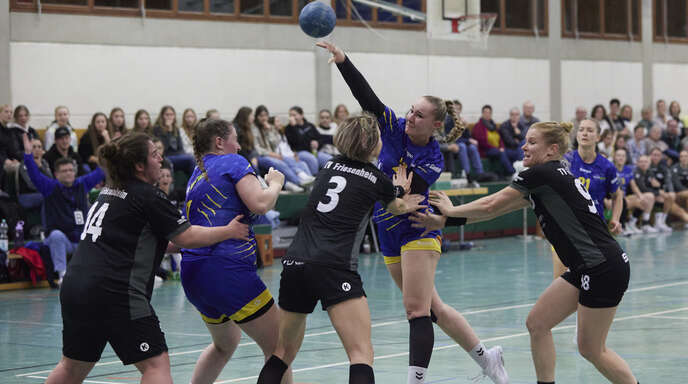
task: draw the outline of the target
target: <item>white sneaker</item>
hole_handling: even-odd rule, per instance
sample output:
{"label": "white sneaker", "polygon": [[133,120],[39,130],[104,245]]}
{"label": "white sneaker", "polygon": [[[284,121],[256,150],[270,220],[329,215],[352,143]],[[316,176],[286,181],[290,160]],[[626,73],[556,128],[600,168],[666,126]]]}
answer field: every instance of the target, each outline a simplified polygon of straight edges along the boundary
{"label": "white sneaker", "polygon": [[494,384],[509,384],[509,378],[504,366],[503,351],[501,346],[496,346],[487,350],[488,358],[488,365],[480,374],[473,378],[474,383],[480,381],[486,377],[490,378]]}
{"label": "white sneaker", "polygon": [[623,229],[622,236],[627,237],[629,237],[636,233],[631,229],[629,225],[628,224],[624,230]]}
{"label": "white sneaker", "polygon": [[636,222],[637,224],[637,219],[633,219],[635,220],[630,220],[626,225],[627,229],[629,229],[632,235],[633,234],[639,234],[644,233],[637,227]]}
{"label": "white sneaker", "polygon": [[315,181],[315,177],[308,174],[302,171],[297,174],[298,178],[299,176],[301,186],[305,186],[310,184],[314,182]]}
{"label": "white sneaker", "polygon": [[304,192],[304,189],[297,185],[289,181],[286,181],[284,185],[285,190],[292,192],[300,193]]}
{"label": "white sneaker", "polygon": [[673,231],[674,230],[663,222],[661,222],[656,225],[661,232],[665,232],[668,233]]}
{"label": "white sneaker", "polygon": [[643,233],[656,233],[660,231],[657,228],[653,227],[648,224],[644,225],[641,227]]}

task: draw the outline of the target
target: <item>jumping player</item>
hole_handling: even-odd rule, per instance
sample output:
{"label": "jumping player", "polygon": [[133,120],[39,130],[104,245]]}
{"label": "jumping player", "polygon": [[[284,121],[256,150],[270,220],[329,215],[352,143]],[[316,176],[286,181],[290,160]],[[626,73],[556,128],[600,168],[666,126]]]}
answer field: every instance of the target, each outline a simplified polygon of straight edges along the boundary
{"label": "jumping player", "polygon": [[362,282],[357,270],[359,248],[373,205],[380,200],[387,209],[396,214],[402,214],[422,208],[417,204],[426,198],[420,195],[406,195],[404,201],[400,197],[410,190],[412,175],[407,179],[405,167],[401,167],[392,181],[372,164],[379,154],[382,147],[377,120],[370,114],[346,119],[339,127],[333,142],[342,155],[327,162],[318,175],[294,240],[282,262],[279,302],[281,314],[277,349],[261,371],[258,384],[277,384],[288,366],[294,360],[303,340],[307,315],[313,311],[318,301],[327,312],[340,338],[350,360],[349,384],[374,384],[370,314]]}
{"label": "jumping player", "polygon": [[[101,165],[106,169],[107,183],[86,216],[80,242],[67,270],[60,293],[63,322],[63,358],[47,379],[48,384],[82,383],[97,361],[108,341],[123,364],[134,364],[142,374],[141,383],[172,383],[167,346],[156,315],[150,303],[156,270],[170,241],[184,247],[204,247],[230,238],[247,239],[249,228],[236,219],[223,226],[207,228],[189,224],[167,198],[164,192],[154,187],[159,178],[162,158],[148,135],[141,133],[129,133],[101,147],[99,156]],[[31,152],[30,142],[25,138],[24,142],[26,154]]]}
{"label": "jumping player", "polygon": [[575,177],[562,162],[562,157],[569,147],[569,133],[573,128],[571,123],[541,122],[533,125],[528,131],[523,149],[525,154],[524,163],[529,169],[520,172],[511,184],[498,192],[469,203],[455,207],[443,192],[431,192],[431,200],[444,215],[472,219],[479,219],[498,216],[532,205],[545,234],[569,270],[551,284],[539,298],[529,314],[526,324],[530,333],[531,347],[538,384],[553,384],[555,374],[555,352],[551,329],[574,312],[578,312],[578,348],[581,355],[589,361],[611,382],[619,384],[637,384],[636,380],[626,362],[604,344],[618,305],[628,286],[630,270],[628,257],[611,235],[604,221],[600,217],[593,199],[580,178]]}
{"label": "jumping player", "polygon": [[[247,240],[230,239],[209,247],[182,250],[181,279],[186,296],[199,312],[212,338],[212,342],[200,356],[193,373],[191,382],[195,384],[213,383],[219,375],[238,345],[242,330],[258,344],[267,359],[272,353],[277,344],[278,334],[278,313],[270,293],[257,274],[256,260],[257,248],[252,227]],[[242,215],[249,224],[254,214],[263,214],[274,207],[284,181],[284,175],[271,168],[265,178],[268,185],[267,189],[262,188],[253,168],[245,158],[237,154],[240,149],[235,128],[228,121],[209,119],[198,125],[194,137],[194,153],[197,164],[187,186],[185,209],[186,216],[192,224],[209,227],[217,227]],[[287,374],[284,382],[291,382],[291,375]]]}
{"label": "jumping player", "polygon": [[[373,215],[386,265],[397,285],[402,289],[405,308],[410,327],[408,383],[424,383],[434,343],[433,320],[481,366],[483,375],[489,376],[495,383],[508,383],[508,377],[503,365],[501,346],[486,350],[468,323],[456,310],[442,302],[434,286],[434,274],[441,252],[440,231],[425,232],[421,229],[413,228],[407,214],[398,216],[377,204]],[[427,195],[429,187],[439,178],[444,163],[438,142],[433,137],[436,131],[442,129],[447,113],[455,120],[455,127],[447,136],[446,141],[451,142],[460,136],[465,127],[458,119],[451,103],[433,96],[423,96],[413,104],[404,118],[398,118],[392,109],[384,105],[375,94],[365,79],[340,48],[326,42],[316,43],[331,52],[339,70],[363,110],[374,114],[378,120],[383,146],[377,165],[390,178],[400,166],[406,165],[414,175],[410,193]],[[413,276],[413,279],[403,279],[402,275]]]}

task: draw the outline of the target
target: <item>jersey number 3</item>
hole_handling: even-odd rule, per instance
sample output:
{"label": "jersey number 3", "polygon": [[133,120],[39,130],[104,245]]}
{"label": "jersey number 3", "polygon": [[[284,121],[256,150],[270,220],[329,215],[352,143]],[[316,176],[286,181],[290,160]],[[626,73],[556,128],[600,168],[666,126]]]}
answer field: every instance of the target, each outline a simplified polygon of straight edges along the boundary
{"label": "jersey number 3", "polygon": [[88,235],[91,235],[91,241],[96,242],[98,237],[101,235],[102,231],[102,227],[101,227],[105,214],[109,207],[109,203],[105,203],[96,210],[98,203],[97,201],[90,209],[88,213],[86,223],[83,231],[80,237],[81,240],[85,240]]}
{"label": "jersey number 3", "polygon": [[335,184],[335,188],[331,188],[326,191],[326,196],[330,198],[328,203],[319,202],[316,208],[318,212],[326,213],[330,212],[336,208],[338,204],[339,200],[339,194],[343,191],[346,186],[346,179],[341,176],[334,176],[329,180],[328,184]]}
{"label": "jersey number 3", "polygon": [[583,185],[582,181],[578,178],[576,178],[575,180],[574,178],[575,184],[579,192],[585,199],[589,201],[590,205],[588,205],[588,208],[591,213],[596,214],[598,213],[595,205],[589,193]]}

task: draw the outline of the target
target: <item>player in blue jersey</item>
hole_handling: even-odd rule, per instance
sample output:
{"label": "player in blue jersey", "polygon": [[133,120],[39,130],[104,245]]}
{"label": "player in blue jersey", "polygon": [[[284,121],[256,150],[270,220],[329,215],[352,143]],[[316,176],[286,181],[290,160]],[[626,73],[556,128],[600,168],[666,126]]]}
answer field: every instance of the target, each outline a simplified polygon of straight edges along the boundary
{"label": "player in blue jersey", "polygon": [[[377,223],[378,236],[387,267],[396,283],[403,291],[403,300],[410,326],[408,383],[424,383],[434,343],[433,314],[438,325],[451,337],[460,344],[481,367],[484,375],[488,376],[496,383],[507,383],[508,379],[503,363],[501,347],[486,349],[464,318],[454,309],[442,302],[434,286],[434,274],[441,253],[440,232],[414,228],[407,215],[395,215],[385,209],[381,204],[376,204],[373,220]],[[341,74],[364,111],[374,114],[378,119],[383,147],[377,165],[390,178],[396,169],[404,165],[414,174],[410,193],[425,195],[426,204],[429,187],[439,178],[444,163],[439,144],[433,137],[436,131],[442,129],[447,113],[456,121],[455,127],[447,136],[446,141],[451,142],[460,136],[465,126],[458,120],[451,103],[433,96],[424,96],[413,103],[404,117],[398,117],[392,109],[384,105],[375,94],[365,79],[340,48],[326,42],[316,44],[330,51]],[[414,278],[403,279],[403,274]]]}
{"label": "player in blue jersey", "polygon": [[[649,225],[650,216],[655,200],[654,195],[650,192],[642,193],[636,183],[634,177],[634,166],[628,163],[628,151],[623,147],[617,149],[614,153],[614,165],[617,171],[617,176],[620,190],[624,193],[623,209],[621,219],[625,224],[624,235],[630,235],[640,233],[654,233],[658,231]],[[636,225],[638,220],[634,214],[636,210],[642,211],[641,228]],[[630,218],[626,219],[628,213],[631,213]]]}
{"label": "player in blue jersey", "polygon": [[[595,151],[596,146],[600,136],[600,127],[594,120],[586,119],[580,123],[577,135],[578,149],[568,153],[563,157],[568,161],[571,174],[579,179],[592,198],[593,204],[591,208],[604,220],[604,200],[607,195],[612,195],[612,216],[608,225],[612,234],[620,234],[622,229],[620,221],[623,205],[623,193],[619,189],[618,180],[616,174],[616,169],[610,161]],[[566,272],[567,268],[563,265],[556,252],[552,248],[553,274],[554,280]]]}
{"label": "player in blue jersey", "polygon": [[[278,336],[278,313],[270,293],[256,272],[257,245],[251,228],[247,241],[230,239],[209,247],[182,250],[181,281],[188,300],[197,308],[211,335],[213,341],[200,356],[190,381],[195,384],[212,383],[218,376],[238,345],[242,330],[258,344],[267,359],[276,347]],[[271,168],[265,178],[268,185],[265,189],[261,186],[253,168],[245,158],[237,154],[240,149],[235,128],[228,121],[211,119],[202,123],[197,127],[194,139],[194,152],[197,164],[188,184],[184,209],[187,218],[193,224],[208,227],[221,226],[237,217],[243,217],[242,221],[251,224],[255,215],[265,213],[274,206],[284,181],[284,175]],[[291,382],[291,375],[287,373],[283,382]]]}

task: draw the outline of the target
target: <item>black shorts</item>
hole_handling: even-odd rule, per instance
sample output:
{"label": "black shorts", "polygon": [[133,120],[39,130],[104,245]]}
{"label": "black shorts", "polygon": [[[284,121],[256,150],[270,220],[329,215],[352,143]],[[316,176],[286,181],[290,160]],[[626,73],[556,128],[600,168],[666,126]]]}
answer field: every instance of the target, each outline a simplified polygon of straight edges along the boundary
{"label": "black shorts", "polygon": [[279,306],[286,311],[307,314],[312,313],[319,299],[323,310],[331,306],[347,300],[366,296],[360,276],[357,272],[317,265],[291,260],[282,260],[283,268],[281,275],[279,295]]}
{"label": "black shorts", "polygon": [[587,307],[594,308],[608,308],[618,306],[626,290],[627,290],[630,277],[630,267],[626,253],[624,253],[617,258],[611,259],[597,266],[578,272],[566,271],[561,277],[578,289],[580,290],[579,299],[579,303]]}
{"label": "black shorts", "polygon": [[156,314],[135,320],[119,321],[94,319],[88,322],[63,316],[63,352],[64,356],[76,360],[88,362],[97,362],[100,358],[105,346],[108,341],[124,365],[136,363],[159,355],[168,350],[163,332],[161,330]]}

